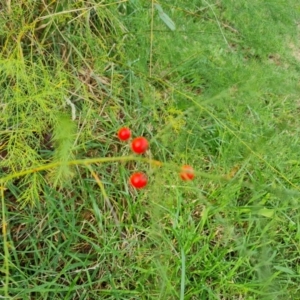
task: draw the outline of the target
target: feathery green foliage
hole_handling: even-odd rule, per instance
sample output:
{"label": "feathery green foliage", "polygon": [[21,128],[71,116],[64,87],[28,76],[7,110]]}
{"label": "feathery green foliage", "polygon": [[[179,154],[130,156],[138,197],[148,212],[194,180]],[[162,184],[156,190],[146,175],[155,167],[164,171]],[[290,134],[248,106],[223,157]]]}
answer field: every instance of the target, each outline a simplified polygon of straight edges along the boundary
{"label": "feathery green foliage", "polygon": [[57,122],[53,129],[53,133],[52,142],[54,147],[53,160],[55,162],[60,162],[59,166],[55,169],[52,175],[53,176],[54,186],[58,185],[63,186],[65,182],[70,182],[72,177],[72,172],[69,165],[67,163],[71,160],[75,158],[72,152],[74,147],[75,137],[76,128],[74,123],[69,116],[65,115],[57,116]]}

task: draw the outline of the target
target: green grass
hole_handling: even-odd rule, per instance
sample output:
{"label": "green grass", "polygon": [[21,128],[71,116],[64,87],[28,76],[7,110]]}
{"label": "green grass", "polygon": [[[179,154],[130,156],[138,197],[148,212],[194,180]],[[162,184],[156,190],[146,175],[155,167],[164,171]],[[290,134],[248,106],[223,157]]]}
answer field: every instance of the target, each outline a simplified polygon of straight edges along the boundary
{"label": "green grass", "polygon": [[[300,300],[300,229],[299,100],[300,50],[299,37],[300,6],[297,0],[182,1],[184,0],[154,2],[138,0],[118,1],[60,1],[44,2],[24,0],[13,4],[6,0],[0,9],[0,184],[1,189],[0,298],[9,299],[221,299],[285,299]],[[129,144],[119,142],[116,137],[117,130],[125,125],[131,128],[135,136],[143,135],[149,139],[151,147],[143,159],[131,155]],[[128,186],[128,178],[134,170],[145,171],[149,177],[148,187],[138,192]],[[182,182],[177,173],[182,164],[193,165],[197,177],[191,182]],[[160,168],[152,160],[163,162]]]}

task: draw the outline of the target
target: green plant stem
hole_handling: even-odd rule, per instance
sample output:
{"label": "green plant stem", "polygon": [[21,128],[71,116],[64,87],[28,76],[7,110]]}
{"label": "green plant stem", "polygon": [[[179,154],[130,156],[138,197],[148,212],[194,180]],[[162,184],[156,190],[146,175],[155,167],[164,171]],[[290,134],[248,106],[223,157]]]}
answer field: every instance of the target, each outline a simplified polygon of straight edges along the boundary
{"label": "green plant stem", "polygon": [[5,280],[3,290],[4,288],[4,294],[5,298],[9,298],[8,288],[9,282],[9,253],[7,237],[7,224],[5,210],[6,212],[5,205],[4,196],[4,192],[5,188],[2,186],[0,186],[1,192],[2,213],[2,232],[3,238],[4,258],[4,269],[2,270],[5,274]]}
{"label": "green plant stem", "polygon": [[[120,157],[106,157],[86,159],[72,160],[67,163],[58,161],[25,170],[8,175],[0,178],[0,184],[3,184],[8,181],[12,179],[20,177],[37,172],[48,170],[59,166],[65,164],[69,166],[76,165],[89,165],[99,163],[117,162],[136,161],[144,162],[154,166],[160,167],[161,166],[165,166],[171,169],[179,169],[179,167],[171,163],[162,162],[157,160],[142,157],[132,156],[122,156]],[[222,180],[226,180],[226,178],[222,176],[211,175],[204,172],[196,171],[195,173],[200,176],[206,178]]]}
{"label": "green plant stem", "polygon": [[21,177],[30,174],[37,172],[48,170],[59,166],[63,164],[65,164],[69,166],[76,165],[88,165],[96,163],[116,162],[121,161],[131,161],[133,160],[146,162],[157,166],[161,166],[162,162],[155,160],[145,158],[141,158],[132,156],[123,156],[121,157],[110,157],[98,158],[86,159],[72,160],[68,162],[67,163],[58,161],[32,168],[15,173],[7,175],[7,176],[0,178],[0,183],[3,183],[15,178]]}
{"label": "green plant stem", "polygon": [[180,296],[180,300],[184,300],[185,290],[185,276],[186,270],[185,257],[184,248],[182,245],[181,252],[181,281]]}

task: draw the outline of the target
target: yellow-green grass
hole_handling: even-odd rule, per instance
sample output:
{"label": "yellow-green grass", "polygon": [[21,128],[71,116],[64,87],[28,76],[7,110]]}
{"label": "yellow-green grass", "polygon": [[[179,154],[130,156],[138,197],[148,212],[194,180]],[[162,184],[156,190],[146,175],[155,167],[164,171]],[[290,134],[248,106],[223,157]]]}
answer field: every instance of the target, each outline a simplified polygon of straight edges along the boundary
{"label": "yellow-green grass", "polygon": [[[244,0],[155,2],[138,0],[118,1],[23,1],[16,2],[6,1],[0,7],[0,181],[1,187],[0,298],[9,299],[294,299],[300,299],[299,241],[300,237],[299,216],[299,99],[300,51],[299,38],[300,6],[297,0],[252,1]],[[130,126],[134,136],[143,135],[149,139],[150,149],[142,158],[132,154],[128,143],[118,141],[116,133],[123,125]],[[136,170],[147,172],[149,179],[148,187],[138,192],[128,185],[128,177]],[[192,164],[196,173],[195,180],[188,182],[181,181],[178,172],[183,164]]]}

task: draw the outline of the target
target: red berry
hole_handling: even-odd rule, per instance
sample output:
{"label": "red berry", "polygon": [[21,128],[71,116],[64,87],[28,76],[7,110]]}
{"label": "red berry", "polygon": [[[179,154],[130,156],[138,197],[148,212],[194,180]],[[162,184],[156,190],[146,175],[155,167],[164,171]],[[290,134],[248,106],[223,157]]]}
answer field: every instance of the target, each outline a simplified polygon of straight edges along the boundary
{"label": "red berry", "polygon": [[194,171],[194,169],[189,165],[185,165],[183,166],[182,166],[180,174],[181,179],[185,181],[192,180],[193,180],[195,176]]}
{"label": "red berry", "polygon": [[118,134],[118,136],[121,141],[125,141],[128,140],[131,136],[131,132],[129,128],[125,127],[122,127],[124,128],[119,129]]}
{"label": "red berry", "polygon": [[131,146],[132,151],[138,154],[141,154],[145,152],[148,148],[149,144],[146,138],[142,137],[137,137],[132,141]]}
{"label": "red berry", "polygon": [[137,173],[133,173],[130,177],[130,182],[133,187],[139,189],[143,188],[147,185],[148,179],[146,175],[144,173],[140,172],[135,172]]}

